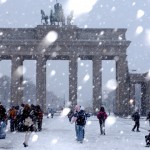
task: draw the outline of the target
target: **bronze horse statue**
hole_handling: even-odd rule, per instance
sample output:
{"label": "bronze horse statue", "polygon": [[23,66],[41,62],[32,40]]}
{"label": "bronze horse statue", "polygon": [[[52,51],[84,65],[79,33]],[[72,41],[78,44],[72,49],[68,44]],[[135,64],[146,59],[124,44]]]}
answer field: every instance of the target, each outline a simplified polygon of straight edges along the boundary
{"label": "bronze horse statue", "polygon": [[[43,25],[48,25],[48,19],[50,23],[50,25],[61,25],[59,26],[63,25],[61,26],[65,25],[65,18],[63,9],[61,4],[56,2],[56,4],[54,6],[54,11],[51,9],[49,18],[42,9],[41,12],[41,16],[42,14],[41,19],[41,23],[43,23]],[[69,16],[67,18],[67,25],[71,25],[72,23],[73,16],[73,12],[71,12]],[[43,21],[44,19],[44,23]]]}
{"label": "bronze horse statue", "polygon": [[41,24],[43,20],[46,22],[42,23],[48,25],[48,16],[44,14],[46,13],[42,10],[41,11],[41,16],[42,14],[41,20]]}

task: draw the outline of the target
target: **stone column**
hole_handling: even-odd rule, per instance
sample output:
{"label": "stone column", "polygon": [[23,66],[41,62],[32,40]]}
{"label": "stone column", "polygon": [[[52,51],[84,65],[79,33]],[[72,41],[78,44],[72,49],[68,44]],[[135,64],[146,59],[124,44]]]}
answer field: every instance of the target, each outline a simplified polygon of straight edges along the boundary
{"label": "stone column", "polygon": [[146,99],[145,97],[146,101],[146,113],[148,113],[150,106],[150,81],[147,81],[145,82],[146,86]]}
{"label": "stone column", "polygon": [[46,112],[46,61],[45,57],[44,57],[40,55],[41,56],[38,56],[36,60],[37,60],[36,65],[36,93],[37,105],[40,105],[43,111]]}
{"label": "stone column", "polygon": [[[130,84],[129,90],[130,88],[129,92],[130,91],[129,95],[130,94],[129,104],[130,106],[129,105],[130,109],[129,112],[131,115],[134,111],[135,105],[135,84],[131,83]],[[132,100],[133,100],[133,101],[132,102]]]}
{"label": "stone column", "polygon": [[96,112],[96,108],[97,109],[101,108],[99,107],[102,106],[102,74],[101,69],[102,65],[102,61],[100,56],[93,56],[92,61],[93,59],[93,111]]}
{"label": "stone column", "polygon": [[146,84],[143,82],[141,85],[141,113],[142,115],[146,115],[147,111],[146,113],[147,108],[147,104],[148,105],[146,101]]}
{"label": "stone column", "polygon": [[69,62],[69,100],[71,103],[71,107],[75,108],[74,107],[77,103],[77,82],[78,82],[77,78],[78,80],[77,76],[78,68],[77,57],[75,56],[71,56]]}
{"label": "stone column", "polygon": [[131,83],[130,86],[130,99],[133,99],[134,101],[135,97],[135,84]]}
{"label": "stone column", "polygon": [[147,81],[146,84],[146,112],[147,114],[149,110],[150,112],[150,81]]}
{"label": "stone column", "polygon": [[116,77],[118,84],[118,86],[116,92],[116,105],[115,114],[119,115],[120,116],[128,115],[129,109],[129,105],[128,92],[128,88],[126,82],[127,84],[127,69],[126,56],[119,56],[119,60],[117,60],[116,65]]}
{"label": "stone column", "polygon": [[23,101],[23,84],[22,86],[23,78],[23,58],[20,56],[12,56],[11,74],[11,102],[13,106],[15,106],[20,105]]}

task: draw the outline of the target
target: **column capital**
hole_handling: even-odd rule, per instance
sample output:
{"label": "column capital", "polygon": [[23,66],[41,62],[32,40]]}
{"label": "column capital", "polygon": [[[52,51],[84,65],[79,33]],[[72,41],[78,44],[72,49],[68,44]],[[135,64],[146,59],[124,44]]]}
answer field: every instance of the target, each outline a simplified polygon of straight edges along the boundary
{"label": "column capital", "polygon": [[114,57],[118,57],[118,58],[117,62],[118,61],[124,60],[125,61],[127,57],[127,55],[121,55],[117,56]]}
{"label": "column capital", "polygon": [[24,57],[20,55],[12,55],[11,58],[11,60],[14,60],[15,58],[15,61],[24,61]]}
{"label": "column capital", "polygon": [[93,55],[95,56],[92,56],[92,60],[102,60],[102,56],[97,55]]}

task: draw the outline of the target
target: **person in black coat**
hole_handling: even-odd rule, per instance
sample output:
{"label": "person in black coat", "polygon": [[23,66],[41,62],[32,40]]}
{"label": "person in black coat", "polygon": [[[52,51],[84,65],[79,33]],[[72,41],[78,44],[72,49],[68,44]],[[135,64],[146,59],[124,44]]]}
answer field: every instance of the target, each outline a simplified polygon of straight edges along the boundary
{"label": "person in black coat", "polygon": [[132,130],[133,132],[135,129],[136,128],[138,129],[135,131],[140,132],[139,130],[140,124],[140,116],[137,110],[132,116],[132,118],[135,123],[135,124]]}
{"label": "person in black coat", "polygon": [[149,121],[149,125],[150,127],[150,110],[147,115],[146,120],[148,120]]}
{"label": "person in black coat", "polygon": [[74,123],[75,121],[75,127],[77,142],[78,140],[81,144],[83,141],[85,132],[84,129],[86,122],[86,116],[85,111],[81,109],[80,105],[76,105],[75,108],[74,114],[72,118],[71,123]]}
{"label": "person in black coat", "polygon": [[[150,147],[150,133],[149,134],[145,136],[146,147]],[[150,132],[150,131],[149,131]]]}

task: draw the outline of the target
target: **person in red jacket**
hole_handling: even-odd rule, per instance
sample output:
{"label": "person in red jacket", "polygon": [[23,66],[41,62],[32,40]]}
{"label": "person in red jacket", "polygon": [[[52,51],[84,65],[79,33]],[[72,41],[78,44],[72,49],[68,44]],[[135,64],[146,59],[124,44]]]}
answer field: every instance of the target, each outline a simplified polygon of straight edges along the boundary
{"label": "person in red jacket", "polygon": [[99,113],[98,111],[97,117],[99,120],[100,127],[100,131],[101,135],[105,135],[105,121],[107,117],[107,115],[105,111],[104,107],[101,107]]}

